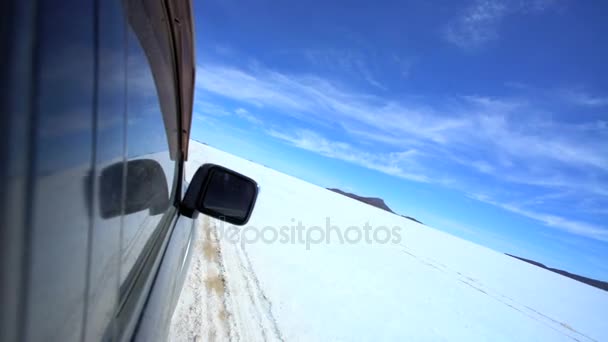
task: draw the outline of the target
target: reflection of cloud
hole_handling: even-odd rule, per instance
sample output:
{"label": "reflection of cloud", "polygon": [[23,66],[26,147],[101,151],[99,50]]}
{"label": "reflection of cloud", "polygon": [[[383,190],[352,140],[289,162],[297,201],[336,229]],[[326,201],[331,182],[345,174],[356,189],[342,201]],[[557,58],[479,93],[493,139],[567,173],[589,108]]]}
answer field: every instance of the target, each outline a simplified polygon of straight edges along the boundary
{"label": "reflection of cloud", "polygon": [[[93,128],[93,124],[91,118],[88,114],[90,113],[90,107],[85,107],[81,108],[75,108],[58,113],[44,125],[40,126],[40,136],[44,139],[61,137],[65,135],[76,134],[86,132],[90,132]],[[109,116],[103,120],[99,120],[96,127],[99,130],[103,130],[117,126],[121,126],[124,122],[124,118],[117,116],[111,117]]]}
{"label": "reflection of cloud", "polygon": [[[489,191],[505,203],[525,199],[527,194],[533,196],[540,187],[545,192],[568,193],[564,201],[577,203],[584,197],[598,198],[597,206],[608,203],[608,152],[608,128],[593,122],[563,122],[530,99],[468,96],[421,98],[397,101],[389,98],[357,92],[323,78],[309,75],[290,75],[266,69],[260,66],[249,70],[223,65],[209,64],[199,68],[197,83],[198,90],[229,99],[244,108],[253,108],[284,116],[308,126],[323,128],[328,134],[280,126],[281,122],[264,122],[262,117],[255,118],[273,129],[266,129],[267,133],[294,146],[392,175],[416,181],[437,183],[466,191]],[[571,227],[571,222],[537,216],[541,221],[556,226]],[[487,182],[478,182],[481,176],[493,179]],[[250,112],[239,110],[242,119]],[[584,231],[567,228],[571,232]]]}
{"label": "reflection of cloud", "polygon": [[[43,80],[51,84],[48,88],[47,102],[51,105],[44,108],[46,115],[41,116],[40,132],[42,138],[56,138],[64,135],[77,134],[93,130],[93,124],[90,114],[92,101],[93,77],[82,77],[93,73],[91,58],[74,59],[69,56],[88,56],[92,50],[81,46],[68,46],[57,50],[49,59],[48,66],[44,68]],[[100,50],[101,59],[109,62],[103,65],[103,75],[98,79],[99,85],[98,109],[101,113],[96,128],[102,130],[123,123],[124,108],[117,99],[125,95],[126,77],[125,68],[118,66],[109,66],[111,61],[120,62],[126,60],[120,51]],[[158,101],[154,80],[147,62],[143,64],[141,58],[127,58],[128,76],[128,87],[131,100],[137,100],[137,110],[132,110],[129,114],[129,123],[134,123],[152,115],[159,116]],[[73,101],[69,107],[60,106],[61,110],[55,110],[51,108],[64,94],[65,83],[76,84],[83,94],[72,94],[80,101]],[[64,63],[67,59],[72,63]]]}
{"label": "reflection of cloud", "polygon": [[128,82],[129,92],[134,94],[138,97],[151,97],[158,98],[156,86],[152,72],[145,56],[140,55],[141,51],[131,52],[127,59],[128,77]]}

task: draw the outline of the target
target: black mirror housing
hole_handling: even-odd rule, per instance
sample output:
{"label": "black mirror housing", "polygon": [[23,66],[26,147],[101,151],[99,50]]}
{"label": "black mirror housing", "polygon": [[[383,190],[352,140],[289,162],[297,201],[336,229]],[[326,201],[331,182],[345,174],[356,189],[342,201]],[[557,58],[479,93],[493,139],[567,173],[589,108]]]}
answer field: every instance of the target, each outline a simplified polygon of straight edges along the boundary
{"label": "black mirror housing", "polygon": [[201,212],[212,217],[237,225],[243,225],[247,223],[253,210],[257,197],[259,189],[257,183],[252,179],[234,171],[218,165],[212,164],[204,164],[197,171],[193,177],[182,202],[180,209],[181,214],[192,218],[196,217],[198,212]]}

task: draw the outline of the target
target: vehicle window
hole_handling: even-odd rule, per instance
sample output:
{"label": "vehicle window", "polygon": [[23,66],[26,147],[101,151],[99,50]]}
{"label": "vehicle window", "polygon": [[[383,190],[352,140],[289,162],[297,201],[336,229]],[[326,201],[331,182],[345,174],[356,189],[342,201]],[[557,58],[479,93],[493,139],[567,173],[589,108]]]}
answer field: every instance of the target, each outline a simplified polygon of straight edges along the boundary
{"label": "vehicle window", "polygon": [[[18,340],[33,341],[77,341],[81,339],[85,306],[83,299],[86,293],[87,247],[89,220],[86,211],[88,199],[83,189],[90,171],[91,152],[93,145],[94,62],[93,28],[89,16],[80,16],[73,13],[88,13],[93,5],[90,1],[66,1],[60,5],[40,2],[38,11],[43,14],[37,23],[37,54],[32,66],[32,84],[36,94],[31,103],[33,127],[29,132],[31,145],[21,146],[22,153],[31,153],[32,163],[28,191],[10,199],[17,201],[23,196],[31,196],[31,201],[24,207],[26,220],[32,223],[22,230],[28,233],[29,244],[26,251],[30,265],[26,272],[28,278],[22,289],[29,296],[21,311],[25,318],[22,335]],[[28,112],[4,113],[0,115],[26,116]]]}
{"label": "vehicle window", "polygon": [[[112,165],[124,166],[126,115],[125,81],[126,73],[125,56],[126,52],[125,33],[125,19],[123,15],[122,6],[119,1],[102,1],[98,9],[98,40],[99,44],[98,55],[96,135],[94,159],[95,174],[94,181],[90,183],[91,204],[89,209],[92,219],[90,242],[89,275],[86,321],[85,341],[108,340],[113,332],[110,326],[118,305],[118,282],[121,253],[120,247],[123,180],[121,176],[107,183],[107,177],[102,177]],[[108,215],[108,203],[114,203],[112,215]]]}
{"label": "vehicle window", "polygon": [[0,83],[7,86],[0,100],[2,115],[0,157],[2,223],[0,227],[0,340],[69,341],[124,340],[132,338],[152,287],[172,228],[178,219],[176,205],[180,195],[180,118],[177,110],[176,75],[167,1],[115,0],[105,1],[69,1],[60,3],[44,1],[2,2],[1,44]]}
{"label": "vehicle window", "polygon": [[153,32],[145,30],[146,26],[131,21],[127,33],[127,157],[125,211],[121,241],[121,268],[120,272],[121,296],[126,295],[139,270],[156,236],[163,214],[169,207],[170,199],[175,173],[175,162],[171,160],[167,126],[176,127],[175,105],[169,100],[175,96],[168,96],[169,101],[161,101],[161,96],[173,93],[173,83],[165,81],[161,91],[157,86],[163,78],[162,70],[152,70],[160,65],[153,55],[158,52],[154,48],[157,43]]}

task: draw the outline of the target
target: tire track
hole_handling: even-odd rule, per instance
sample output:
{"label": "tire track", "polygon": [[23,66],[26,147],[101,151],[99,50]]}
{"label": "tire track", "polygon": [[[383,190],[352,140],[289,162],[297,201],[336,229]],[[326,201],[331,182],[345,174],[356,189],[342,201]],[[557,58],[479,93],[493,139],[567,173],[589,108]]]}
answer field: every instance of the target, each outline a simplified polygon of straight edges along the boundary
{"label": "tire track", "polygon": [[231,243],[226,240],[220,240],[221,248],[225,267],[226,281],[227,307],[232,308],[231,312],[233,313],[231,323],[236,336],[244,341],[284,341],[272,312],[272,304],[266,296],[254,271],[246,251],[238,244]]}
{"label": "tire track", "polygon": [[[270,329],[274,336],[274,338],[280,341],[285,341],[279,328],[276,320],[272,312],[272,303],[265,294],[260,284],[260,282],[254,270],[248,254],[245,248],[239,248],[240,253],[238,255],[245,270],[244,274],[248,276],[248,278],[250,293],[250,297],[257,298],[259,302],[258,306],[260,317],[262,314],[270,326]],[[267,341],[267,338],[263,339]]]}
{"label": "tire track", "polygon": [[451,270],[448,267],[429,258],[421,257],[414,254],[407,248],[403,247],[403,252],[423,264],[444,273],[471,288],[497,301],[553,330],[562,334],[575,341],[579,341],[581,337],[589,341],[596,342],[596,340],[576,330],[566,323],[561,322],[542,313],[528,306],[521,304],[506,296],[486,287],[479,281],[460,272]]}
{"label": "tire track", "polygon": [[203,250],[203,256],[207,264],[207,275],[204,279],[204,283],[207,295],[206,297],[207,317],[208,330],[207,335],[209,341],[226,340],[230,340],[231,333],[231,328],[228,319],[229,315],[226,303],[226,288],[225,269],[223,262],[222,254],[215,230],[216,226],[210,223],[209,218],[205,217],[203,224],[204,233]]}
{"label": "tire track", "polygon": [[185,287],[173,319],[171,336],[173,341],[268,341],[285,341],[272,312],[273,305],[264,292],[247,253],[240,245],[218,238],[218,221],[203,216],[197,226],[200,233],[197,238]]}

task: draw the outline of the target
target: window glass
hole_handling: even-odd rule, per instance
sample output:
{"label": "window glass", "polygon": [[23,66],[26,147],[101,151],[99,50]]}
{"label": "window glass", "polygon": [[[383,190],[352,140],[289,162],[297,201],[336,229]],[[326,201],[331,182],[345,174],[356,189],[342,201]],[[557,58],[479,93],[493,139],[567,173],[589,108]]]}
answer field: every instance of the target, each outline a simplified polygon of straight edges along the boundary
{"label": "window glass", "polygon": [[120,247],[123,183],[122,171],[117,177],[107,178],[108,170],[115,168],[123,169],[124,163],[126,118],[125,113],[125,80],[126,74],[125,61],[125,27],[122,4],[119,0],[100,1],[97,11],[98,62],[97,87],[97,105],[94,163],[94,181],[90,183],[91,204],[88,208],[93,219],[90,240],[89,272],[85,341],[96,341],[112,339],[111,323],[118,304],[118,282],[121,253]]}
{"label": "window glass", "polygon": [[160,44],[151,29],[136,18],[130,18],[127,36],[127,160],[125,186],[124,220],[121,241],[121,268],[120,275],[121,291],[123,295],[135,278],[157,236],[159,225],[164,213],[169,207],[171,192],[175,174],[175,162],[171,158],[169,141],[173,128],[177,126],[175,111],[173,83],[165,79],[161,90],[157,86],[167,75],[168,62],[158,56],[162,52],[157,48]]}
{"label": "window glass", "polygon": [[[24,234],[29,228],[30,241],[26,252],[31,263],[23,290],[27,298],[21,311],[25,320],[20,340],[31,341],[80,341],[85,311],[86,280],[89,231],[90,221],[87,212],[88,197],[85,188],[91,168],[91,152],[93,147],[94,61],[93,27],[91,17],[85,13],[92,13],[93,1],[66,1],[58,5],[40,1],[36,25],[36,38],[27,45],[35,46],[32,69],[32,94],[33,128],[31,140],[33,150],[32,173],[26,193],[20,195],[32,197],[27,202],[24,214],[31,224],[24,227]],[[15,116],[28,115],[26,111],[17,113],[1,113]],[[31,151],[29,146],[24,146],[24,153]],[[23,73],[24,78],[31,77],[29,73]]]}

